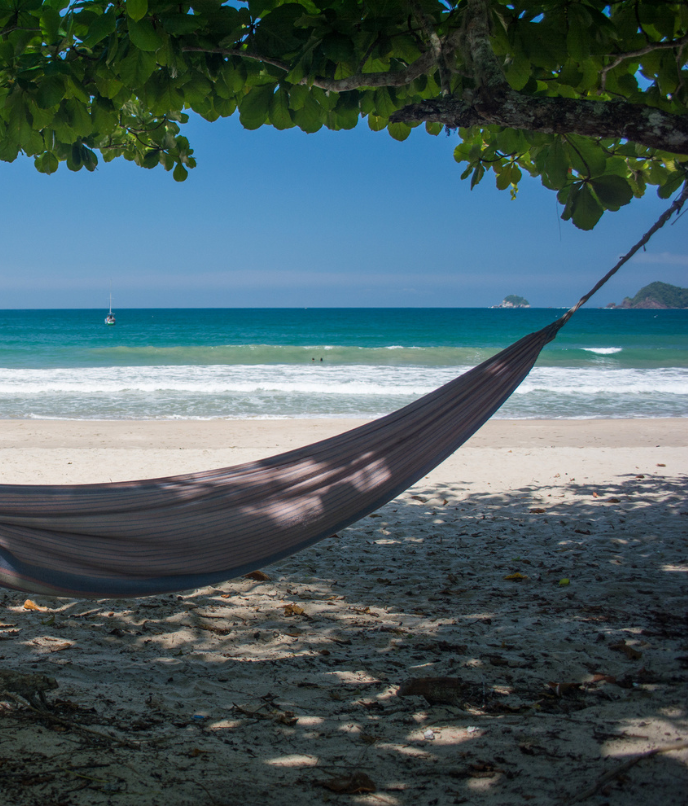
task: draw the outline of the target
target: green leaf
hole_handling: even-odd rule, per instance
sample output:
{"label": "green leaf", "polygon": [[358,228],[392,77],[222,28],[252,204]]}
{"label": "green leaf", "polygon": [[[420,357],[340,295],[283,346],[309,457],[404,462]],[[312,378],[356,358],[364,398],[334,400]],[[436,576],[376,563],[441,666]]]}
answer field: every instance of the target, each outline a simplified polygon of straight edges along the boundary
{"label": "green leaf", "polygon": [[165,31],[174,35],[180,35],[192,33],[203,25],[203,18],[190,14],[177,14],[173,13],[164,15],[162,20],[162,24]]}
{"label": "green leaf", "polygon": [[426,131],[430,134],[434,136],[440,135],[444,128],[441,123],[434,123],[426,122],[425,125]]}
{"label": "green leaf", "polygon": [[261,18],[255,34],[255,45],[258,52],[269,53],[279,56],[290,51],[296,51],[302,43],[303,37],[301,30],[295,26],[296,20],[304,15],[304,7],[297,3],[285,3]]}
{"label": "green leaf", "polygon": [[680,170],[669,176],[669,178],[659,187],[657,192],[659,197],[663,199],[667,199],[688,179],[685,170]]}
{"label": "green leaf", "polygon": [[156,67],[156,60],[154,55],[135,48],[130,48],[130,51],[124,59],[118,64],[118,70],[120,77],[126,86],[133,89],[142,86],[150,78]]}
{"label": "green leaf", "polygon": [[4,136],[0,141],[0,161],[2,161],[10,163],[15,161],[19,153],[19,145],[14,141]]}
{"label": "green leaf", "polygon": [[207,100],[212,97],[212,92],[213,88],[211,83],[199,70],[192,70],[188,74],[182,88],[184,97],[187,103],[193,108],[198,111]]}
{"label": "green leaf", "polygon": [[295,125],[292,119],[289,107],[289,94],[285,88],[281,88],[271,97],[269,108],[269,114],[270,122],[276,129],[281,130],[293,127]]}
{"label": "green leaf", "polygon": [[574,61],[581,62],[587,58],[590,52],[590,19],[582,3],[578,4],[571,3],[568,7],[568,30],[566,38],[566,49]]}
{"label": "green leaf", "polygon": [[53,43],[58,39],[60,26],[62,18],[58,11],[46,5],[42,10],[40,18],[40,22],[41,30],[48,43]]}
{"label": "green leaf", "polygon": [[173,110],[181,110],[184,105],[184,97],[175,84],[175,82],[164,71],[156,71],[146,85],[146,89],[149,100],[150,111],[154,114],[161,115]]}
{"label": "green leaf", "polygon": [[81,155],[83,164],[87,171],[91,172],[95,171],[98,164],[98,159],[94,152],[90,149],[82,145]]}
{"label": "green leaf", "polygon": [[511,183],[510,176],[510,171],[507,166],[504,166],[502,170],[496,172],[496,185],[497,189],[502,191],[507,189]]}
{"label": "green leaf", "polygon": [[294,112],[294,123],[306,133],[313,133],[319,130],[325,122],[326,116],[325,110],[321,108],[311,93],[309,93],[306,98],[302,108]]}
{"label": "green leaf", "polygon": [[173,176],[174,180],[178,182],[182,182],[186,180],[188,176],[188,172],[184,165],[178,162],[173,171]]}
{"label": "green leaf", "polygon": [[480,164],[473,169],[473,174],[471,180],[471,190],[480,182],[485,172],[484,165]]}
{"label": "green leaf", "polygon": [[39,131],[47,127],[51,122],[54,116],[54,112],[49,109],[44,109],[39,106],[38,105],[35,98],[30,95],[27,99],[27,108],[31,118],[31,124],[33,129]]}
{"label": "green leaf", "polygon": [[217,96],[214,100],[214,106],[218,114],[223,117],[231,116],[236,111],[236,101],[233,99],[225,99]]}
{"label": "green leaf", "polygon": [[101,97],[96,100],[92,107],[91,115],[95,132],[100,136],[112,134],[119,127],[119,116],[117,111],[111,101],[106,98]]}
{"label": "green leaf", "polygon": [[139,50],[147,52],[156,52],[161,46],[163,41],[150,20],[144,20],[137,22],[132,19],[128,20],[128,30],[131,41]]}
{"label": "green leaf", "polygon": [[76,100],[70,100],[65,103],[68,107],[71,119],[72,127],[79,137],[85,137],[92,133],[92,122],[88,111],[86,105]]}
{"label": "green leaf", "polygon": [[127,14],[133,21],[139,21],[145,17],[148,11],[148,0],[126,0],[126,8]]}
{"label": "green leaf", "polygon": [[373,131],[380,131],[384,129],[387,123],[386,119],[373,114],[368,114],[368,122],[369,128]]}
{"label": "green leaf", "polygon": [[72,147],[66,160],[68,169],[77,173],[83,166],[82,153],[80,144],[76,143]]}
{"label": "green leaf", "polygon": [[35,157],[34,164],[37,170],[42,173],[49,174],[55,173],[58,170],[59,164],[57,157],[53,153],[47,152]]}
{"label": "green leaf", "polygon": [[61,104],[52,121],[51,125],[59,141],[65,144],[71,145],[81,137],[86,137],[92,133],[92,121],[85,105],[74,99],[70,99]]}
{"label": "green leaf", "polygon": [[321,46],[322,51],[327,58],[336,63],[346,63],[355,60],[355,55],[354,44],[350,37],[344,35],[338,32],[332,32],[324,37]]}
{"label": "green leaf", "polygon": [[380,117],[388,118],[397,110],[397,106],[392,98],[390,89],[383,87],[375,91],[374,95],[375,105],[375,114]]}
{"label": "green leaf", "polygon": [[638,199],[644,195],[646,188],[645,180],[641,172],[632,172],[626,177],[633,191],[633,195]]}
{"label": "green leaf", "polygon": [[593,194],[587,184],[584,184],[577,195],[572,210],[572,219],[575,226],[582,230],[591,230],[596,225],[603,213],[603,208]]}
{"label": "green leaf", "polygon": [[602,175],[605,171],[607,157],[606,153],[598,143],[582,136],[568,133],[565,137],[566,142],[565,149],[572,166],[582,177],[591,178]]}
{"label": "green leaf", "polygon": [[570,163],[565,150],[561,139],[557,137],[547,150],[547,155],[544,162],[544,172],[552,189],[559,189],[563,187],[568,179]]}
{"label": "green leaf", "polygon": [[274,87],[271,85],[254,86],[239,102],[240,121],[244,128],[251,130],[257,129],[266,122],[270,109],[270,105],[272,100]]}
{"label": "green leaf", "polygon": [[65,92],[65,82],[63,78],[59,76],[48,76],[41,81],[36,98],[38,106],[44,109],[47,109],[60,103],[64,96]]}
{"label": "green leaf", "polygon": [[631,187],[625,179],[617,175],[606,175],[591,181],[591,185],[597,197],[604,207],[609,210],[618,210],[620,207],[629,203],[633,197],[633,192]]}
{"label": "green leaf", "polygon": [[411,127],[404,123],[389,123],[387,127],[388,131],[392,138],[398,141],[403,141],[407,139],[411,132]]}
{"label": "green leaf", "polygon": [[359,111],[358,94],[355,90],[349,92],[341,93],[334,111],[335,113],[334,118],[338,127],[345,129],[353,129],[357,125],[359,118]]}
{"label": "green leaf", "polygon": [[95,77],[96,86],[101,96],[110,99],[114,98],[123,87],[123,83],[106,68],[101,68]]}
{"label": "green leaf", "polygon": [[520,153],[528,150],[528,144],[523,136],[522,132],[509,128],[505,128],[495,136],[494,142],[498,150],[504,154],[511,155]]}
{"label": "green leaf", "polygon": [[531,66],[528,60],[524,58],[516,58],[509,61],[505,70],[505,77],[512,88],[519,91],[523,89],[530,79],[531,73]]}
{"label": "green leaf", "polygon": [[[239,93],[243,88],[247,78],[247,74],[246,69],[242,62],[238,67],[231,62],[226,62],[220,70],[220,74],[224,81],[227,87],[232,93]],[[304,91],[307,91],[305,87],[301,87]]]}
{"label": "green leaf", "polygon": [[110,11],[98,17],[94,22],[89,25],[88,34],[82,42],[83,46],[92,49],[98,43],[115,31],[116,27],[116,17],[114,11]]}

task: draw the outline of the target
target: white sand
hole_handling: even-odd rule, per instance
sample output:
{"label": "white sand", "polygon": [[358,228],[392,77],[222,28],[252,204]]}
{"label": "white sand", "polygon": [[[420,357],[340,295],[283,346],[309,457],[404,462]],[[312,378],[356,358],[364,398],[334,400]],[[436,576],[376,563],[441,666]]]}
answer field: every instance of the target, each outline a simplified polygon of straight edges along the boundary
{"label": "white sand", "polygon": [[[411,490],[350,529],[267,570],[269,581],[237,580],[180,596],[99,602],[31,597],[42,611],[25,610],[25,595],[6,591],[0,612],[0,669],[54,677],[60,688],[46,692],[52,718],[40,717],[10,692],[0,701],[0,798],[1,804],[166,804],[293,804],[330,802],[384,804],[563,804],[636,754],[688,740],[687,526],[688,419],[616,421],[492,421],[462,449]],[[0,421],[0,483],[76,483],[162,476],[248,461],[321,439],[357,424],[346,420],[127,422]],[[582,801],[593,806],[686,802],[688,752],[685,748],[643,759]],[[376,793],[336,794],[320,784],[362,771],[376,784]],[[400,687],[413,678],[452,678],[422,689],[450,702],[429,703],[423,695],[399,696]],[[83,727],[123,739],[129,746],[103,739]]]}

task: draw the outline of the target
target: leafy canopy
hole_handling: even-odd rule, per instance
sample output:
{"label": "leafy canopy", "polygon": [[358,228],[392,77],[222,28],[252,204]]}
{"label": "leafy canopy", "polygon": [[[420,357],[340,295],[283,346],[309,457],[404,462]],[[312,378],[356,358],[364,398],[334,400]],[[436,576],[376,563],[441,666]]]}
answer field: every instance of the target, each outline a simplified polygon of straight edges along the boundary
{"label": "leafy canopy", "polygon": [[370,128],[402,141],[422,122],[433,136],[447,127],[458,130],[460,142],[454,153],[472,187],[493,171],[498,188],[515,193],[524,172],[539,178],[564,204],[563,218],[586,230],[592,228],[605,210],[617,210],[654,184],[664,199],[674,192],[688,176],[688,3],[659,0],[540,0],[248,0],[244,2],[143,0],[0,0],[0,160],[13,161],[20,152],[33,157],[38,171],[52,174],[63,161],[72,170],[95,170],[99,153],[106,162],[121,156],[147,169],[161,165],[181,182],[195,162],[188,140],[179,133],[190,109],[210,121],[236,113],[245,128],[352,129],[363,117]]}

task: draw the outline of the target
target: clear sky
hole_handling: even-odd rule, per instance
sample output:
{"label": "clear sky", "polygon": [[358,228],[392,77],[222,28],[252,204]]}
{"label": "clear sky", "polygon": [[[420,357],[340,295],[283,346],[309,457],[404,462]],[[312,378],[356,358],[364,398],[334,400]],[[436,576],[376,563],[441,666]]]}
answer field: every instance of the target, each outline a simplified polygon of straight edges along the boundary
{"label": "clear sky", "polygon": [[[472,192],[452,154],[457,135],[432,137],[420,126],[407,141],[398,144],[386,132],[372,133],[364,120],[355,130],[307,135],[295,129],[278,133],[270,127],[250,132],[242,129],[237,116],[211,124],[194,117],[185,128],[199,163],[181,185],[160,167],[148,172],[120,159],[89,172],[70,173],[64,166],[50,178],[35,172],[32,159],[20,158],[13,164],[0,163],[2,186],[2,248],[0,252],[0,308],[106,308],[111,278],[114,310],[139,307],[456,307],[497,305],[506,294],[522,294],[535,306],[569,306],[593,285],[653,222],[668,203],[657,198],[655,188],[617,213],[606,213],[593,232],[580,232],[569,222],[558,221],[555,196],[536,180],[524,180],[516,201],[496,189],[491,174]],[[653,280],[688,286],[688,215],[657,234],[646,252],[625,267],[591,303],[597,306],[619,301]]]}

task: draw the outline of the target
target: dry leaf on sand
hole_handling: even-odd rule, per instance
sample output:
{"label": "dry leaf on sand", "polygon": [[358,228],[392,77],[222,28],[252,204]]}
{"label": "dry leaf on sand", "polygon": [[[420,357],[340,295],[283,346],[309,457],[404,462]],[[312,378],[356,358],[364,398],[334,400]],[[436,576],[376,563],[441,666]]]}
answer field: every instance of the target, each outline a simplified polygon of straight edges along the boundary
{"label": "dry leaf on sand", "polygon": [[265,572],[258,570],[246,574],[242,577],[245,579],[249,579],[262,582],[270,581],[271,579]]}
{"label": "dry leaf on sand", "polygon": [[350,775],[337,777],[321,782],[321,785],[333,792],[340,794],[358,794],[376,792],[376,784],[369,776],[362,772],[356,771]]}
{"label": "dry leaf on sand", "polygon": [[33,601],[27,598],[22,606],[26,610],[40,612],[45,612],[49,609],[38,605]]}

